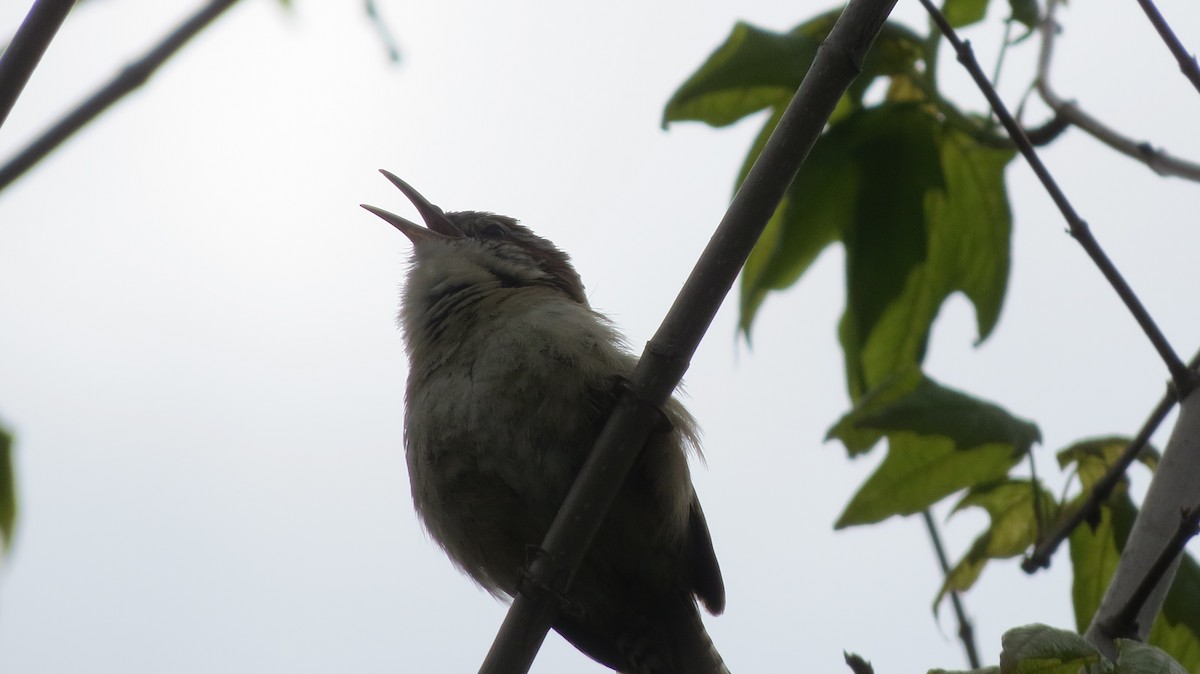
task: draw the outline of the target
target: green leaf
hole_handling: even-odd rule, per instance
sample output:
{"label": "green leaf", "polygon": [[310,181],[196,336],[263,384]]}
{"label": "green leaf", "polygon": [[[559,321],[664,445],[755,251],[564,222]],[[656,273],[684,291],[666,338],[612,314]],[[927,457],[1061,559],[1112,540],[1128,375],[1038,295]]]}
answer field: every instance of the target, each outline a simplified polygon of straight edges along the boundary
{"label": "green leaf", "polygon": [[945,126],[939,136],[945,191],[927,194],[927,210],[931,231],[931,267],[935,267],[930,291],[948,294],[960,290],[970,299],[976,310],[979,343],[988,337],[997,323],[1005,295],[1010,263],[1011,215],[1004,178],[1004,169],[1016,155],[1015,151],[985,147],[960,131]]}
{"label": "green leaf", "polygon": [[1000,659],[1000,670],[1002,674],[1105,674],[1113,670],[1112,664],[1103,658],[1092,645],[1076,633],[1036,624],[1011,629],[1003,635]]}
{"label": "green leaf", "polygon": [[[1137,508],[1122,485],[1101,508],[1101,516],[1096,526],[1080,525],[1070,536],[1070,549],[1073,571],[1072,593],[1077,629],[1084,631],[1090,623],[1111,581],[1137,513]],[[1200,582],[1200,567],[1192,556],[1185,553],[1164,603],[1162,611],[1157,618],[1147,641],[1169,653],[1189,671],[1200,671]]]}
{"label": "green leaf", "polygon": [[[908,279],[919,275],[929,251],[928,229],[925,225],[925,192],[944,187],[935,136],[936,121],[917,106],[903,104],[863,110],[826,134],[829,144],[838,144],[839,161],[852,162],[856,172],[858,195],[843,205],[852,211],[841,235],[846,251],[846,308],[839,331],[846,358],[847,378],[853,400],[899,368],[919,363],[924,353],[928,325],[899,333],[881,337],[880,328],[888,311],[908,313],[925,298],[913,295]],[[868,345],[875,339],[874,349]]]}
{"label": "green leaf", "polygon": [[947,577],[934,602],[935,612],[946,592],[968,590],[974,583],[989,560],[1010,558],[1020,555],[1035,543],[1039,532],[1057,508],[1056,500],[1050,492],[1026,479],[1006,479],[999,482],[973,487],[953,509],[951,515],[969,507],[981,507],[989,514],[990,525],[974,542],[968,551]]}
{"label": "green leaf", "polygon": [[796,90],[815,56],[821,40],[798,29],[782,34],[758,28],[739,21],[724,42],[705,62],[672,96],[665,107],[662,124],[665,129],[670,122],[688,120],[701,121],[716,127],[728,125],[743,117],[768,107],[786,104]]}
{"label": "green leaf", "polygon": [[923,437],[910,433],[901,432],[888,435],[888,453],[883,462],[860,488],[837,521],[835,528],[874,523],[895,515],[906,515],[921,511],[948,495],[967,487],[1000,479],[1019,458],[1008,444],[988,444],[964,451],[959,450],[951,439],[939,437]]}
{"label": "green leaf", "polygon": [[[1121,550],[1136,516],[1136,508],[1126,492],[1128,481],[1124,478],[1101,509],[1098,519],[1092,524],[1083,523],[1073,531],[1068,542],[1073,569],[1072,596],[1077,631],[1085,631],[1098,607],[1118,563]],[[1082,492],[1069,501],[1060,512],[1060,520],[1068,518],[1083,504],[1094,485],[1116,461],[1128,444],[1128,438],[1112,436],[1080,441],[1059,452],[1057,458],[1061,467],[1067,468],[1073,465],[1082,485]]]}
{"label": "green leaf", "polygon": [[[984,148],[965,135],[948,127],[932,128],[942,185],[925,182],[922,209],[899,209],[873,215],[884,219],[873,223],[867,231],[889,230],[891,237],[868,236],[846,237],[848,302],[840,330],[846,361],[848,386],[853,399],[895,370],[922,361],[930,329],[943,301],[953,292],[962,291],[975,304],[980,342],[988,336],[997,322],[1008,278],[1011,222],[1003,180],[1003,169],[1014,153]],[[919,172],[933,170],[928,162],[908,162],[894,170]],[[888,198],[888,191],[865,187],[860,199]],[[923,242],[926,247],[921,257],[915,256],[912,251]],[[905,189],[919,189],[921,184],[908,180]],[[908,232],[907,246],[896,242]],[[892,266],[877,264],[882,259],[891,260]],[[906,226],[898,223],[903,217],[910,220]]]}
{"label": "green leaf", "polygon": [[0,427],[0,542],[4,551],[8,550],[12,543],[15,527],[17,512],[17,504],[15,490],[15,478],[12,455],[12,437],[4,428]]}
{"label": "green leaf", "polygon": [[934,669],[928,670],[928,674],[1000,674],[1000,668],[997,666],[989,666],[971,670],[954,670]]}
{"label": "green leaf", "polygon": [[981,21],[986,15],[988,0],[945,0],[942,12],[953,28],[961,28]]}
{"label": "green leaf", "polygon": [[989,444],[1008,444],[1016,457],[1029,452],[1033,443],[1040,441],[1040,431],[1036,425],[1015,416],[997,405],[944,386],[910,366],[894,374],[862,398],[854,408],[836,423],[826,436],[841,439],[852,455],[866,451],[884,432],[907,431],[922,436],[939,436],[951,439],[956,449],[962,451]]}
{"label": "green leaf", "polygon": [[908,431],[927,436],[934,435],[952,438],[958,450],[967,450],[987,444],[1008,444],[1014,454],[1020,456],[1028,452],[1034,443],[1040,441],[1040,431],[1035,424],[1018,418],[996,405],[944,386],[928,377],[923,377],[912,390],[885,407],[862,415],[855,426],[886,431]]}
{"label": "green leaf", "polygon": [[1014,417],[997,406],[944,387],[912,367],[898,372],[866,395],[830,429],[828,437],[840,438],[852,455],[868,450],[884,432],[888,439],[888,453],[883,462],[855,494],[836,524],[836,528],[877,522],[891,516],[912,514],[959,490],[1000,480],[1038,438],[1037,426]]}
{"label": "green leaf", "polygon": [[851,113],[830,127],[813,150],[751,256],[742,280],[740,326],[747,333],[766,293],[792,285],[826,246],[840,238],[846,247],[847,305],[840,328],[851,398],[856,399],[893,372],[921,361],[932,322],[946,296],[961,290],[975,305],[981,341],[996,325],[1007,282],[1011,223],[1002,173],[1013,152],[981,147],[966,135],[944,126],[921,106],[909,103],[891,103]]}
{"label": "green leaf", "polygon": [[1170,654],[1190,672],[1200,671],[1200,594],[1200,566],[1192,555],[1184,553],[1172,584],[1164,603],[1163,609],[1155,623],[1147,642],[1159,647]]}
{"label": "green leaf", "polygon": [[[992,404],[940,385],[911,366],[895,374],[863,398],[829,430],[829,437],[840,439],[852,456],[865,451],[885,432],[888,439],[888,455],[853,497],[836,524],[836,528],[858,524],[871,524],[898,514],[916,513],[961,489],[985,485],[1002,479],[1039,438],[1038,428]],[[1008,492],[997,492],[989,498],[984,491],[965,504],[998,507],[996,500]],[[962,580],[983,569],[962,567]],[[1007,531],[1009,522],[1000,519],[998,531]],[[980,554],[996,552],[987,547]]]}
{"label": "green leaf", "polygon": [[[998,406],[945,387],[911,367],[897,372],[860,399],[859,403],[830,429],[827,438],[840,438],[852,456],[867,451],[883,433],[888,437],[888,455],[847,506],[835,526],[840,527],[877,522],[893,515],[905,515],[917,512],[956,491],[1000,480],[1041,436],[1035,425],[1015,417]],[[991,503],[981,495],[979,503],[967,503],[986,506]]]}
{"label": "green leaf", "polygon": [[[919,363],[924,351],[927,326],[911,331],[907,318],[884,324],[886,314],[910,313],[914,304],[924,299],[910,291],[909,279],[920,273],[929,249],[924,208],[925,192],[945,187],[936,146],[936,121],[916,105],[889,105],[867,110],[848,119],[828,134],[829,142],[840,142],[842,160],[854,163],[859,194],[856,199],[843,205],[853,211],[841,237],[846,250],[847,305],[840,330],[852,400],[902,366]],[[890,327],[900,327],[900,334],[883,334]]]}
{"label": "green leaf", "polygon": [[[785,33],[777,33],[739,22],[727,38],[676,91],[665,106],[662,123],[665,129],[673,121],[699,121],[718,127],[727,125],[765,108],[783,108],[791,98],[810,67],[818,49],[840,14],[838,10],[820,15]],[[886,22],[863,64],[863,70],[848,92],[850,103],[859,104],[863,93],[876,77],[911,71],[924,52],[922,39],[906,27],[892,22]]]}
{"label": "green leaf", "polygon": [[851,410],[841,417],[827,433],[826,440],[837,438],[843,443],[851,457],[868,451],[884,434],[881,430],[864,428],[859,425],[860,418],[877,416],[915,391],[925,379],[925,375],[916,367],[910,367],[897,372],[860,398]]}
{"label": "green leaf", "polygon": [[1072,597],[1077,629],[1081,632],[1086,630],[1102,599],[1119,561],[1121,550],[1136,517],[1136,507],[1122,488],[1121,493],[1111,496],[1108,505],[1102,506],[1099,522],[1093,527],[1084,522],[1072,532],[1069,541],[1070,554],[1073,570]]}
{"label": "green leaf", "polygon": [[[845,206],[858,197],[858,176],[853,164],[842,160],[843,145],[836,138],[832,141],[823,140],[817,143],[776,210],[750,256],[744,269],[740,289],[740,329],[749,337],[751,323],[768,292],[789,287],[797,281],[827,246],[839,240],[849,224],[853,211]],[[756,140],[737,180],[740,184],[783,111],[776,111]]]}
{"label": "green leaf", "polygon": [[[1120,436],[1105,436],[1080,441],[1060,451],[1057,456],[1060,467],[1065,469],[1072,464],[1081,481],[1083,490],[1090,491],[1093,487],[1118,460],[1132,439]],[[1145,445],[1136,459],[1152,470],[1156,469],[1159,454],[1153,446]],[[1123,477],[1122,484],[1127,484],[1127,478]]]}
{"label": "green leaf", "polygon": [[1039,22],[1040,10],[1037,0],[1009,0],[1011,11],[1011,18],[1031,30],[1035,28]]}
{"label": "green leaf", "polygon": [[1116,643],[1118,651],[1118,657],[1116,669],[1117,674],[1189,674],[1189,670],[1173,659],[1162,649],[1133,640],[1123,639],[1118,639]]}

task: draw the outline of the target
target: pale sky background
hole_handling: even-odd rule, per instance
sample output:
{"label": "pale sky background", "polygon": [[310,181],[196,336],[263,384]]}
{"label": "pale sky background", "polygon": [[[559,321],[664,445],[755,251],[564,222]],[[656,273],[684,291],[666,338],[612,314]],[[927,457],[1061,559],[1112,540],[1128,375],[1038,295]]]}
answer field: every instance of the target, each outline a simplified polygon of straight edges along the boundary
{"label": "pale sky background", "polygon": [[[638,347],[650,337],[728,203],[732,181],[761,117],[722,131],[687,123],[659,130],[662,104],[741,19],[781,31],[833,5],[822,2],[379,2],[404,54],[393,66],[359,2],[298,1],[290,14],[270,0],[244,0],[190,45],[151,81],[0,196],[0,419],[15,432],[21,512],[16,543],[0,571],[0,673],[13,674],[475,672],[506,610],[456,572],[420,530],[411,508],[401,444],[405,359],[393,318],[410,244],[356,204],[366,201],[411,216],[409,205],[375,170],[390,168],[446,209],[486,209],[516,216],[572,254],[595,306],[609,313]],[[728,611],[708,627],[733,672],[843,672],[842,649],[862,653],[883,674],[965,666],[951,613],[930,614],[940,576],[919,518],[834,533],[832,522],[883,452],[852,462],[823,433],[847,406],[834,328],[842,304],[841,251],[831,248],[797,289],[768,299],[749,348],[735,339],[736,302],[726,302],[687,376],[688,403],[704,427],[708,466],[694,471],[728,587]],[[1014,261],[1008,301],[994,338],[974,349],[974,313],[961,297],[949,301],[935,327],[928,369],[935,378],[987,397],[1040,424],[1039,467],[1060,487],[1052,453],[1081,436],[1134,432],[1163,391],[1166,374],[1146,341],[1076,244],[1023,163],[1008,170],[1015,216]],[[1043,155],[1071,198],[1185,358],[1200,344],[1195,278],[1200,236],[1197,184],[1163,178],[1072,130]],[[1125,131],[1193,159],[1200,158],[1200,102],[1133,1],[1097,0],[1066,9],[1054,80],[1059,91]],[[68,19],[0,135],[4,158],[195,9],[199,1],[91,0]],[[1049,572],[1026,578],[1015,561],[993,565],[966,599],[986,662],[996,663],[1003,630],[1032,621],[1072,626],[1065,548]],[[535,673],[604,671],[553,634],[535,664]],[[1162,0],[1160,6],[1192,50],[1200,48],[1200,6],[1191,0]],[[1003,93],[1015,103],[1035,54],[1032,42],[1011,53]],[[986,522],[975,512],[950,519],[946,536],[956,558]],[[981,101],[948,55],[943,75],[962,104],[979,110]],[[2,0],[0,32],[12,33],[29,3]],[[985,60],[994,56],[998,25],[969,33]],[[893,18],[925,30],[916,0],[902,0]]]}

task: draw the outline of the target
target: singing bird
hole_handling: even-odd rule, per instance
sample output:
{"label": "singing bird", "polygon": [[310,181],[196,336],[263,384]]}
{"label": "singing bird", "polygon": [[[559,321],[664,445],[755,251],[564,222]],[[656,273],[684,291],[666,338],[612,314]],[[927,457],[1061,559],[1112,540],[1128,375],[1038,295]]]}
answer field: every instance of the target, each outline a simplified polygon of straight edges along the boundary
{"label": "singing bird", "polygon": [[[637,364],[610,320],[590,307],[582,283],[567,254],[510,217],[479,211],[443,212],[398,177],[381,172],[413,203],[425,226],[373,206],[362,206],[397,228],[413,243],[413,254],[399,316],[408,358],[404,443],[415,511],[427,530],[458,567],[494,596],[511,598],[518,593],[531,552],[538,548],[617,400],[619,388]],[[725,608],[725,590],[710,534],[690,477],[687,453],[699,453],[696,422],[674,397],[661,410],[671,428],[648,439],[582,563],[553,628],[586,655],[625,674],[728,674],[701,621],[696,600],[715,616]]]}

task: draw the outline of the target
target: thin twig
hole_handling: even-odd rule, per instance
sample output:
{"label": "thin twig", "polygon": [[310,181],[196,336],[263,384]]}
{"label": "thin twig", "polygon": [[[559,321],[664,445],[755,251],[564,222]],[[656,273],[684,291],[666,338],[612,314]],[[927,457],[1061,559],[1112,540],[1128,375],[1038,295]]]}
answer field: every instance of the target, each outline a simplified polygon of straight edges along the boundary
{"label": "thin twig", "polygon": [[74,4],[75,0],[37,0],[0,58],[0,126],[2,126],[36,66]]}
{"label": "thin twig", "polygon": [[1027,453],[1030,472],[1030,485],[1035,521],[1037,540],[1041,540],[1043,534],[1047,525],[1044,500],[1041,496],[1042,492],[1042,486],[1037,472],[1035,454],[1032,451]]}
{"label": "thin twig", "polygon": [[[1033,573],[1040,569],[1049,567],[1051,558],[1062,542],[1066,540],[1079,525],[1086,521],[1094,521],[1099,516],[1101,504],[1105,503],[1126,472],[1148,443],[1150,438],[1179,400],[1175,387],[1168,387],[1168,391],[1160,400],[1122,454],[1093,486],[1084,502],[1046,538],[1039,541],[1032,552],[1022,563],[1022,569],[1028,573]],[[1200,352],[1196,352],[1188,366],[1194,370],[1200,366]]]}
{"label": "thin twig", "polygon": [[[948,592],[959,626],[958,635],[962,643],[971,669],[978,669],[982,666],[979,657],[972,624],[967,615],[959,594],[956,590],[950,588]],[[936,523],[928,509],[921,511],[925,525],[943,573],[944,578],[948,579],[951,574],[951,568]]]}
{"label": "thin twig", "polygon": [[1048,0],[1045,15],[1041,23],[1040,30],[1042,39],[1035,84],[1040,97],[1057,114],[1066,118],[1074,125],[1113,149],[1145,164],[1156,173],[1163,176],[1173,176],[1200,182],[1200,164],[1173,156],[1164,150],[1144,141],[1136,141],[1122,134],[1085,112],[1074,103],[1061,98],[1050,86],[1049,71],[1056,36],[1059,29],[1054,17],[1060,0]]}
{"label": "thin twig", "polygon": [[[1011,45],[1011,36],[1013,20],[1005,21],[1004,28],[1004,32],[993,70],[991,81],[993,87],[998,87],[1006,55]],[[989,122],[993,121],[995,112],[991,111],[989,114]],[[1018,107],[1018,115],[1021,115],[1022,111],[1021,107]]]}
{"label": "thin twig", "polygon": [[1155,5],[1152,0],[1138,0],[1139,4],[1162,39],[1178,62],[1181,72],[1186,76],[1196,89],[1200,93],[1200,63],[1198,63],[1195,55],[1189,53],[1175,34]]}
{"label": "thin twig", "polygon": [[0,168],[0,192],[8,187],[11,183],[85,125],[127,94],[141,86],[164,62],[204,28],[239,0],[213,0],[187,20],[142,58],[128,65],[107,84],[83,102]]}
{"label": "thin twig", "polygon": [[1110,639],[1121,638],[1137,639],[1139,633],[1138,616],[1147,600],[1168,571],[1182,553],[1188,541],[1200,533],[1200,502],[1180,513],[1181,517],[1178,527],[1173,535],[1121,610],[1112,616],[1112,619],[1097,627],[1100,632]]}
{"label": "thin twig", "polygon": [[964,65],[1002,123],[1066,220],[1071,233],[1112,286],[1145,333],[1165,364],[1182,398],[1194,385],[1195,376],[1172,348],[1143,305],[1095,239],[1085,221],[1080,217],[1038,156],[1036,151],[984,74],[968,42],[962,41],[944,16],[930,0],[920,0],[955,50],[959,61]]}
{"label": "thin twig", "polygon": [[850,83],[861,71],[863,59],[887,18],[896,0],[850,0],[817,53],[810,69],[732,201],[731,205],[653,338],[649,341],[618,403],[563,504],[528,571],[529,581],[515,598],[480,672],[491,674],[515,674],[527,671],[557,613],[558,598],[567,593],[572,577],[646,439],[657,412],[677,386],[699,344],[762,231]]}
{"label": "thin twig", "polygon": [[364,5],[364,10],[367,16],[375,26],[380,39],[387,51],[389,60],[393,63],[398,63],[401,59],[401,54],[397,43],[386,23],[381,16],[374,0],[365,0]]}

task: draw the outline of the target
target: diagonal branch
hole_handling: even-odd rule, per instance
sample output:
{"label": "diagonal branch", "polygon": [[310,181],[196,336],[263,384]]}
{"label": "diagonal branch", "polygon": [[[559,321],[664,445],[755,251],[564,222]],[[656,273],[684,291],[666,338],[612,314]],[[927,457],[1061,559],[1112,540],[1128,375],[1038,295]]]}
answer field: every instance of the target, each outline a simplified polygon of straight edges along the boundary
{"label": "diagonal branch", "polygon": [[1136,141],[1119,133],[1099,120],[1086,113],[1073,102],[1062,99],[1049,85],[1049,68],[1052,57],[1054,44],[1059,28],[1054,17],[1060,0],[1048,0],[1045,15],[1040,28],[1042,41],[1035,85],[1041,98],[1055,113],[1115,150],[1146,164],[1150,169],[1163,176],[1175,176],[1194,181],[1200,181],[1200,164],[1175,157],[1145,141]]}
{"label": "diagonal branch", "polygon": [[646,439],[658,410],[677,386],[701,340],[762,231],[844,92],[861,70],[863,59],[897,0],[850,0],[814,59],[813,64],[736,195],[721,222],[652,340],[648,343],[626,389],[559,512],[528,571],[529,581],[514,600],[480,672],[488,674],[511,674],[527,671],[557,613],[557,598],[569,585],[572,577]]}
{"label": "diagonal branch", "polygon": [[1085,501],[1047,537],[1038,543],[1031,554],[1022,562],[1022,569],[1027,573],[1033,573],[1040,569],[1049,567],[1051,557],[1060,545],[1068,538],[1078,526],[1086,521],[1093,521],[1098,516],[1100,507],[1104,503],[1130,467],[1147,445],[1150,438],[1178,401],[1173,392],[1169,391],[1160,401],[1142,427],[1115,462],[1108,469],[1101,479],[1094,484]]}
{"label": "diagonal branch", "polygon": [[74,4],[75,0],[37,0],[0,58],[0,126],[3,124],[36,66]]}
{"label": "diagonal branch", "polygon": [[1198,63],[1195,55],[1189,53],[1175,34],[1152,0],[1138,0],[1139,4],[1162,39],[1178,62],[1182,73],[1186,76],[1196,89],[1200,93],[1200,63]]}
{"label": "diagonal branch", "polygon": [[107,84],[83,102],[19,153],[0,169],[0,192],[6,188],[26,171],[46,156],[81,128],[123,97],[144,84],[163,63],[238,0],[213,0],[193,15],[143,57],[128,65]]}
{"label": "diagonal branch", "polygon": [[[1159,402],[1119,458],[1093,486],[1084,503],[1055,529],[1051,534],[1036,545],[1033,551],[1022,563],[1022,569],[1028,573],[1034,573],[1039,569],[1048,567],[1052,556],[1060,545],[1066,540],[1079,525],[1099,516],[1099,509],[1120,482],[1126,471],[1133,463],[1178,401],[1177,393],[1172,386]],[[1194,370],[1200,366],[1200,351],[1189,361],[1189,367]]]}
{"label": "diagonal branch", "polygon": [[941,12],[928,0],[920,0],[942,32],[955,49],[959,61],[966,68],[1031,167],[1067,222],[1071,234],[1080,244],[1122,300],[1163,360],[1182,399],[1195,385],[1196,376],[1178,356],[1141,302],[1091,233],[1089,226],[1078,214],[1038,156],[1036,151],[991,84],[975,58],[969,43],[962,41]]}

